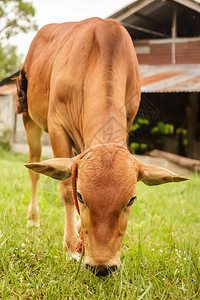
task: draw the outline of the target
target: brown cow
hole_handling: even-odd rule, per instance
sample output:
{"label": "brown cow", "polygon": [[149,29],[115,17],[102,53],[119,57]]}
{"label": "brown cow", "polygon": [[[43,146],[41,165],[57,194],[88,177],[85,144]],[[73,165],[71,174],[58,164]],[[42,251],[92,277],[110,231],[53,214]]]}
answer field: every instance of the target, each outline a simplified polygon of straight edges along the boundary
{"label": "brown cow", "polygon": [[[162,168],[146,165],[134,158],[128,151],[126,147],[126,140],[128,132],[137,112],[140,101],[140,78],[136,56],[131,38],[126,30],[115,21],[94,18],[76,23],[49,24],[38,32],[31,45],[18,80],[18,112],[23,112],[23,118],[30,150],[30,155],[28,167],[32,185],[31,201],[28,213],[28,222],[32,225],[39,225],[39,209],[37,203],[36,193],[39,176],[36,172],[44,174],[60,180],[61,195],[65,208],[65,227],[64,244],[67,250],[71,251],[73,256],[77,258],[74,245],[79,241],[75,221],[75,213],[70,176],[73,172],[74,187],[77,180],[77,199],[80,211],[81,225],[84,241],[85,253],[84,264],[89,266],[99,275],[105,275],[120,266],[120,254],[123,237],[127,226],[128,219],[136,193],[136,182],[141,179],[145,184],[152,185],[175,181],[181,181],[187,179]],[[43,130],[48,131],[55,159],[39,162],[41,158],[41,139]]]}

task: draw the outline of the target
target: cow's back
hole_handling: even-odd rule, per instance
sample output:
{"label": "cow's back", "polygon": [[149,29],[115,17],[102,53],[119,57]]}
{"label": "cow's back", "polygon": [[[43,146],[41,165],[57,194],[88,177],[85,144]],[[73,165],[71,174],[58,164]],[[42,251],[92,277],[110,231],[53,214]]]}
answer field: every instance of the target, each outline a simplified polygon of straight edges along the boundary
{"label": "cow's back", "polygon": [[[46,26],[39,31],[32,43],[24,65],[24,67],[28,81],[28,91],[27,93],[29,113],[34,120],[44,129],[48,128],[48,122],[47,118],[49,107],[51,111],[57,109],[56,114],[60,121],[61,125],[65,128],[66,132],[70,132],[80,140],[85,138],[84,132],[88,135],[88,130],[92,135],[92,128],[96,127],[107,120],[98,119],[101,114],[105,115],[109,118],[111,113],[104,110],[114,105],[117,109],[121,109],[128,92],[127,81],[137,95],[137,103],[139,94],[138,87],[138,66],[131,39],[126,30],[115,21],[109,20],[106,21],[98,18],[94,18],[75,23],[51,24]],[[133,105],[129,99],[130,112],[128,114],[133,115],[137,108],[138,103]],[[124,118],[122,127],[126,128],[125,120]]]}

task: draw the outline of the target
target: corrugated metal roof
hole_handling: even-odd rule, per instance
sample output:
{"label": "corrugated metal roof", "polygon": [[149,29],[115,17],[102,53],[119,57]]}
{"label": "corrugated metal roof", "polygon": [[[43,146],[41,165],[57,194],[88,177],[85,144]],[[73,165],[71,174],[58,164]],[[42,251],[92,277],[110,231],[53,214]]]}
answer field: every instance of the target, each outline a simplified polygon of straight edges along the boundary
{"label": "corrugated metal roof", "polygon": [[0,86],[0,95],[15,95],[17,92],[16,84],[7,84],[9,85]]}
{"label": "corrugated metal roof", "polygon": [[15,78],[19,76],[20,70],[16,70],[12,72],[7,75],[7,77],[0,82],[0,86],[6,85],[7,84],[11,84],[9,83],[13,80],[15,80]]}
{"label": "corrugated metal roof", "polygon": [[[162,66],[158,66],[140,65],[141,81],[141,91],[144,93],[152,93],[185,92],[200,92],[200,65],[176,65]],[[8,95],[12,94],[15,95],[17,91],[16,84],[10,84],[8,85],[0,86],[0,95]]]}
{"label": "corrugated metal roof", "polygon": [[154,66],[140,65],[141,81],[141,86],[142,84],[141,91],[144,93],[157,93],[180,92],[200,92],[200,65],[186,65]]}

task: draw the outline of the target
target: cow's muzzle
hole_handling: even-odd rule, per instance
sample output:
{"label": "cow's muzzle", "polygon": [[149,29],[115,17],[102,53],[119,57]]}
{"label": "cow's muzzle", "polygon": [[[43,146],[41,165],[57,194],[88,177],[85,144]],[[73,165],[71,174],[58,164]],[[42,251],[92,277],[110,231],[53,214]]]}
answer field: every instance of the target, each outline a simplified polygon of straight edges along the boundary
{"label": "cow's muzzle", "polygon": [[86,268],[90,269],[96,276],[106,276],[110,274],[117,269],[117,265],[115,265],[108,267],[104,265],[92,266],[88,264],[86,264]]}

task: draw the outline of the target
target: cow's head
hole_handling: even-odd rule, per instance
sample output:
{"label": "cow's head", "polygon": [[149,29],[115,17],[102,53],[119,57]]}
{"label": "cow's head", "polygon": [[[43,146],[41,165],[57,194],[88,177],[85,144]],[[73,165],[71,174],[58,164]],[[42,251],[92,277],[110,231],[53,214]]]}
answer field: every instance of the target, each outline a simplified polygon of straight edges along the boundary
{"label": "cow's head", "polygon": [[53,159],[38,163],[26,164],[26,166],[34,171],[47,175],[60,180],[65,180],[71,176],[72,168],[76,160],[77,162],[77,199],[80,211],[81,223],[85,248],[85,256],[84,261],[85,265],[90,267],[97,272],[98,275],[106,275],[109,271],[117,268],[120,264],[120,255],[122,242],[125,232],[132,207],[137,195],[137,181],[141,180],[148,185],[156,185],[171,182],[179,182],[187,179],[168,170],[155,166],[147,165],[135,159],[125,148],[110,144],[99,147],[95,147],[84,155],[76,157],[72,159],[68,158]]}

